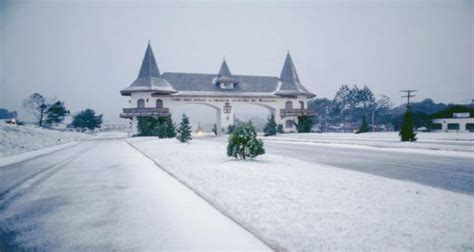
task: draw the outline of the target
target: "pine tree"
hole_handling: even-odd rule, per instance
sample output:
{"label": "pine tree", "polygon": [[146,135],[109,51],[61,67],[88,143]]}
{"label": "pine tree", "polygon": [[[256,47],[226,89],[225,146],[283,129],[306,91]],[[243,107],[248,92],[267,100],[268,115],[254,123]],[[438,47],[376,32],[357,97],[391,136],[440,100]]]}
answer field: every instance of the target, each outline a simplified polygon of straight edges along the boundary
{"label": "pine tree", "polygon": [[65,116],[69,115],[69,112],[64,105],[64,102],[58,101],[48,106],[46,110],[46,119],[45,121],[47,125],[57,124],[61,122],[65,119]]}
{"label": "pine tree", "polygon": [[267,118],[267,122],[264,128],[264,136],[272,136],[277,134],[277,125],[275,121],[274,115],[273,113]]}
{"label": "pine tree", "polygon": [[257,156],[265,153],[263,146],[263,142],[257,138],[257,134],[254,126],[249,123],[245,123],[245,124],[238,126],[233,133],[229,136],[229,140],[227,148],[227,155],[238,159],[242,159],[253,158]]}
{"label": "pine tree", "polygon": [[236,126],[234,125],[229,125],[227,129],[227,134],[232,134],[235,130]]}
{"label": "pine tree", "polygon": [[284,133],[283,126],[282,124],[278,124],[277,128],[277,132],[281,134],[283,134]]}
{"label": "pine tree", "polygon": [[161,117],[159,117],[154,129],[154,135],[156,135],[160,138],[172,138],[176,137],[176,133],[175,126],[172,120],[171,115],[167,116]]}
{"label": "pine tree", "polygon": [[217,136],[218,134],[217,130],[217,126],[218,125],[214,124],[212,130],[213,133],[215,133],[213,134]]}
{"label": "pine tree", "polygon": [[96,128],[100,128],[103,121],[102,117],[104,116],[102,115],[96,115],[94,110],[90,109],[86,109],[86,110],[80,112],[73,116],[72,126],[75,128],[78,128],[82,130],[88,129],[92,131]]}
{"label": "pine tree", "polygon": [[139,136],[157,136],[158,132],[157,127],[158,123],[158,119],[153,117],[147,116],[140,116],[136,118],[138,119],[138,121],[137,125],[138,133]]}
{"label": "pine tree", "polygon": [[399,134],[400,138],[401,136],[401,141],[412,141],[412,142],[417,140],[416,135],[414,131],[414,126],[412,113],[410,107],[408,107],[406,112],[404,114],[404,118]]}
{"label": "pine tree", "polygon": [[370,131],[370,127],[369,126],[365,115],[363,115],[361,124],[357,132],[355,133],[363,133],[368,132]]}
{"label": "pine tree", "polygon": [[171,115],[166,117],[166,121],[165,121],[167,132],[166,137],[168,138],[172,138],[176,137],[176,127],[172,120]]}
{"label": "pine tree", "polygon": [[178,128],[178,133],[177,138],[180,142],[185,143],[192,139],[191,134],[191,128],[190,124],[189,119],[185,114],[183,114],[179,129]]}
{"label": "pine tree", "polygon": [[313,122],[312,117],[308,116],[299,116],[298,119],[298,123],[296,123],[297,131],[300,133],[306,133],[310,132],[313,125]]}

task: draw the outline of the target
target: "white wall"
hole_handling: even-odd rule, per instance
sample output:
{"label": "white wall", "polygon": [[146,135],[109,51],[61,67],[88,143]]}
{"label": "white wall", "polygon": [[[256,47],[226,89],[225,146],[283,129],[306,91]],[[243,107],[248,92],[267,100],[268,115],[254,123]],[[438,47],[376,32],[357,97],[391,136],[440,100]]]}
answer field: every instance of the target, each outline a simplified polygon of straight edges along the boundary
{"label": "white wall", "polygon": [[[215,108],[218,128],[222,128],[224,133],[228,126],[234,124],[233,120],[234,106],[240,104],[255,105],[263,107],[269,110],[269,112],[275,115],[276,124],[282,124],[285,132],[294,132],[297,130],[294,126],[287,128],[285,122],[288,120],[298,121],[296,116],[289,116],[282,119],[280,115],[280,109],[284,109],[286,101],[293,101],[293,109],[300,109],[300,101],[304,102],[306,108],[308,99],[304,96],[300,96],[296,98],[268,97],[222,97],[200,96],[163,95],[152,97],[150,93],[144,92],[135,92],[130,97],[129,108],[137,108],[137,100],[141,98],[145,100],[145,108],[155,108],[157,98],[158,99],[162,99],[164,108],[169,108],[171,113],[173,114],[175,108],[183,105],[200,104]],[[225,107],[227,101],[231,107],[230,112],[226,114]],[[136,122],[132,122],[132,133],[136,133]]]}
{"label": "white wall", "polygon": [[[442,129],[438,130],[431,130],[434,132],[469,132],[466,127],[467,124],[474,124],[474,118],[443,118],[441,119],[433,119],[432,122],[434,124],[440,124],[442,125]],[[459,124],[459,130],[449,130],[448,128],[448,124]]]}

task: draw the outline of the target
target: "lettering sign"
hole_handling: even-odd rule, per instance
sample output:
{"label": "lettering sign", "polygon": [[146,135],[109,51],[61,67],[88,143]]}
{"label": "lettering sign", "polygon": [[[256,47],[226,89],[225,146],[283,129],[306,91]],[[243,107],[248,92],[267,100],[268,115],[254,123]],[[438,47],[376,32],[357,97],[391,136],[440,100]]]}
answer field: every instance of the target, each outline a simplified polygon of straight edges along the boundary
{"label": "lettering sign", "polygon": [[220,103],[232,102],[237,103],[276,103],[278,99],[254,98],[233,98],[229,99],[223,98],[199,98],[185,97],[179,98],[173,97],[171,100],[174,102],[189,102],[204,103],[208,102],[209,103],[213,102]]}
{"label": "lettering sign", "polygon": [[468,118],[470,117],[470,113],[468,112],[463,112],[461,113],[453,113],[453,118]]}

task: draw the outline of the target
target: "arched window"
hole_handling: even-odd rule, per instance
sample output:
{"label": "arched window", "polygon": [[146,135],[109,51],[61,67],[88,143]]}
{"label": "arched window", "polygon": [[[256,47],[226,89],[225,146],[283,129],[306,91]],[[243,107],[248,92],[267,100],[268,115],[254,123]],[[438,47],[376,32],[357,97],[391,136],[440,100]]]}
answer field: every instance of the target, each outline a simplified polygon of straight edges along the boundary
{"label": "arched window", "polygon": [[300,105],[300,108],[303,109],[304,109],[304,102],[303,101],[299,101]]}
{"label": "arched window", "polygon": [[292,101],[287,101],[285,104],[285,109],[293,109],[293,105]]}
{"label": "arched window", "polygon": [[159,109],[163,108],[163,101],[161,99],[157,99],[156,102],[156,108],[160,108]]}
{"label": "arched window", "polygon": [[287,120],[285,123],[285,127],[288,128],[292,128],[293,126],[293,121],[291,120]]}
{"label": "arched window", "polygon": [[144,108],[145,107],[145,103],[144,99],[141,99],[141,98],[137,100],[137,108]]}

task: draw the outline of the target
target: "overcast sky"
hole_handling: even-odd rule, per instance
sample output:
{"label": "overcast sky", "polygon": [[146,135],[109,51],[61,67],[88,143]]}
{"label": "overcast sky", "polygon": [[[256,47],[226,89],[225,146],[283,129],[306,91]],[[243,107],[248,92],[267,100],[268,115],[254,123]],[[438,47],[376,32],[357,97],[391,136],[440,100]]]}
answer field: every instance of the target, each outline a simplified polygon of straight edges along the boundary
{"label": "overcast sky", "polygon": [[0,107],[21,111],[22,100],[34,92],[64,100],[72,112],[89,107],[103,114],[108,122],[117,122],[121,108],[128,105],[128,98],[120,96],[119,91],[129,85],[136,78],[147,44],[150,39],[161,72],[182,72],[217,73],[224,55],[233,74],[279,76],[287,50],[292,54],[300,79],[307,88],[318,96],[331,98],[342,84],[366,85],[376,93],[389,95],[394,103],[401,104],[400,90],[408,88],[419,89],[416,100],[430,97],[439,102],[468,103],[473,97],[473,1],[324,1],[295,3],[285,2],[129,2],[97,1],[80,2],[20,1],[0,1]]}

